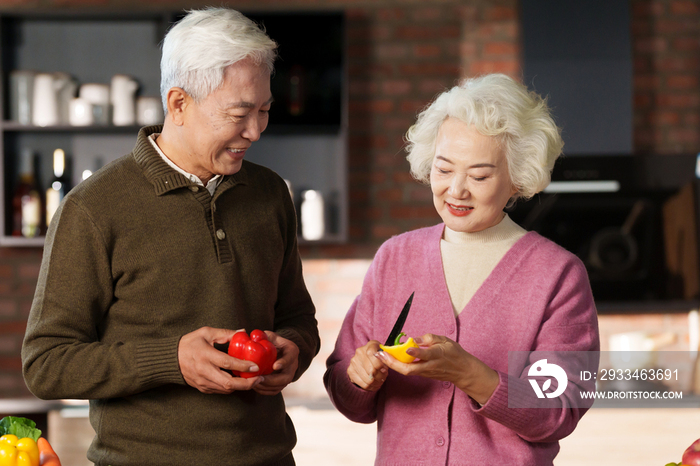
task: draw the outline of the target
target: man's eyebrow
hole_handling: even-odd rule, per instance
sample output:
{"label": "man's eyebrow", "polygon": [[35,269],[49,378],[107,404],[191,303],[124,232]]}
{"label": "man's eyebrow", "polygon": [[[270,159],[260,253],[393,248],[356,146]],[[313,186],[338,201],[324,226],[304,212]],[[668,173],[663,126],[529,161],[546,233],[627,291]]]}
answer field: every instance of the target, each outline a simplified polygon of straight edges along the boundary
{"label": "man's eyebrow", "polygon": [[[229,105],[229,108],[254,108],[257,106],[254,103],[245,101],[239,101],[241,102],[236,102]],[[263,103],[263,107],[264,106],[271,104],[274,100],[275,99],[271,96],[267,101]]]}

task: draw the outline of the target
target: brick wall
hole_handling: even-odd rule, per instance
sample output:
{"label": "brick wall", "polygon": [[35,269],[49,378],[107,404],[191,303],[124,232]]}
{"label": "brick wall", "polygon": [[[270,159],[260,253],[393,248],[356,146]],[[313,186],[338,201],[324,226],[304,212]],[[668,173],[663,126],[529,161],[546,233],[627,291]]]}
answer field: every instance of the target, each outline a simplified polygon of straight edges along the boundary
{"label": "brick wall", "polygon": [[662,154],[697,153],[700,145],[700,0],[667,0],[663,1],[631,0],[634,76],[634,148],[637,153],[658,153]]}
{"label": "brick wall", "polygon": [[28,393],[21,376],[20,348],[26,327],[26,323],[36,285],[42,250],[34,248],[21,249],[17,248],[0,248],[0,397],[9,397],[26,396]]}
{"label": "brick wall", "polygon": [[[438,93],[456,83],[460,77],[490,72],[504,72],[515,77],[520,76],[520,48],[517,0],[246,0],[228,2],[229,6],[243,10],[342,9],[347,13],[349,78],[349,153],[350,241],[347,245],[303,247],[304,258],[370,259],[378,245],[393,234],[440,221],[433,208],[429,189],[411,180],[403,148],[403,136],[418,112]],[[635,69],[634,137],[635,151],[667,154],[697,152],[700,145],[700,0],[631,0],[632,34]],[[19,373],[19,346],[41,256],[41,250],[0,248],[0,393],[5,397],[27,395]],[[173,9],[209,5],[209,1],[137,0],[4,0],[0,9],[21,8],[26,9],[60,7],[127,9]],[[319,321],[335,322],[337,315],[325,316],[320,309]],[[313,296],[321,300],[334,295],[333,289]]]}

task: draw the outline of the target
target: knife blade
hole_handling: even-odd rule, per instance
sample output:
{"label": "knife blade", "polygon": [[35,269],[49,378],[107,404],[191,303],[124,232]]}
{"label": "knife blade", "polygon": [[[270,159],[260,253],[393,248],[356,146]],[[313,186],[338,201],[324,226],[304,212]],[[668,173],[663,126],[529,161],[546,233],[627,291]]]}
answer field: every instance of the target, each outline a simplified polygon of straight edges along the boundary
{"label": "knife blade", "polygon": [[413,292],[408,299],[394,325],[384,346],[392,346],[397,336],[400,334],[410,309],[415,292]]}

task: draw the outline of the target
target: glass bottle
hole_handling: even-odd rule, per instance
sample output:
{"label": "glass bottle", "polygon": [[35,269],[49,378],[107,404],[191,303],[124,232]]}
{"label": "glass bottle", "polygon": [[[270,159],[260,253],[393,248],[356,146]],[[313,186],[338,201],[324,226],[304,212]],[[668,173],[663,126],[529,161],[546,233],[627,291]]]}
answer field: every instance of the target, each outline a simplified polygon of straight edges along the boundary
{"label": "glass bottle", "polygon": [[31,149],[25,148],[21,153],[19,175],[19,181],[15,190],[12,203],[13,213],[13,225],[12,236],[22,236],[30,238],[39,236],[41,233],[41,228],[42,206],[40,192],[34,173],[34,154]]}
{"label": "glass bottle", "polygon": [[47,228],[50,223],[59,205],[67,191],[67,183],[64,175],[66,163],[65,152],[61,149],[56,149],[53,154],[53,176],[46,192],[46,222]]}

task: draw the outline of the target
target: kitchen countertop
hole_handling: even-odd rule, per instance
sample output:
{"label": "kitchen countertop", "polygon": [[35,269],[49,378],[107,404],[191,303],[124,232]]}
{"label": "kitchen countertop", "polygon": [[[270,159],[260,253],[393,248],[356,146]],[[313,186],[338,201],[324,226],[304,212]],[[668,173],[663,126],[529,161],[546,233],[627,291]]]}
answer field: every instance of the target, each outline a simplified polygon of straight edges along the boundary
{"label": "kitchen countertop", "polygon": [[0,399],[0,413],[8,415],[15,413],[46,413],[52,410],[61,408],[65,406],[65,403],[60,400],[43,400],[36,398],[18,398],[16,399]]}

